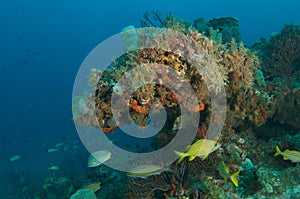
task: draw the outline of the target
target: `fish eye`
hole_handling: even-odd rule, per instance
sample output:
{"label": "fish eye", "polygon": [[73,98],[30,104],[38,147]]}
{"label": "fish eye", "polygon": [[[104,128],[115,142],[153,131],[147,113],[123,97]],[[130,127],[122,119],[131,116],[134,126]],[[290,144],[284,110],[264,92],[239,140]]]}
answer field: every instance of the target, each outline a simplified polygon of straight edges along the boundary
{"label": "fish eye", "polygon": [[214,146],[217,147],[218,145],[217,141]]}

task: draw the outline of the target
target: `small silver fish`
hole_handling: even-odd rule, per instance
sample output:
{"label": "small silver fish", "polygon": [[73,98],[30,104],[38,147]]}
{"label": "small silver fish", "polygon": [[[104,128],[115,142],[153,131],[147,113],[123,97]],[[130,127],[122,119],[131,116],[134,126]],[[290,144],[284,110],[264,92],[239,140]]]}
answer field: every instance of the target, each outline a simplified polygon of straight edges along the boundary
{"label": "small silver fish", "polygon": [[59,166],[53,165],[55,166],[51,166],[47,169],[49,170],[54,171],[56,171],[60,169]]}
{"label": "small silver fish", "polygon": [[9,162],[13,162],[20,159],[22,157],[19,155],[16,155],[12,156],[10,159],[9,157]]}
{"label": "small silver fish", "polygon": [[109,151],[103,150],[99,150],[101,151],[97,151],[91,154],[88,159],[88,167],[96,167],[100,165],[106,161],[110,158],[112,153]]}
{"label": "small silver fish", "polygon": [[50,148],[46,151],[49,153],[51,153],[59,151],[57,148]]}
{"label": "small silver fish", "polygon": [[59,148],[64,145],[64,142],[59,142],[61,143],[58,143],[54,146],[57,148]]}

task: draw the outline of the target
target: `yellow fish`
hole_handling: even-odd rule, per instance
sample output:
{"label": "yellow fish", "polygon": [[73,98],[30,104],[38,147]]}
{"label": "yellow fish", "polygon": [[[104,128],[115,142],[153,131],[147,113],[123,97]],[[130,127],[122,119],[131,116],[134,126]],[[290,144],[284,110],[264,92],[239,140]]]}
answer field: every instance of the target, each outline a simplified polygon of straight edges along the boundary
{"label": "yellow fish", "polygon": [[218,171],[221,176],[225,179],[225,181],[229,178],[237,188],[238,184],[238,180],[237,176],[238,176],[240,171],[238,171],[232,174],[230,172],[228,166],[227,167],[223,161],[221,161],[218,166]]}
{"label": "yellow fish", "polygon": [[93,191],[94,193],[98,191],[98,189],[99,191],[101,187],[101,183],[99,182],[94,182],[96,183],[92,183],[87,185],[82,188],[83,189],[88,189]]}
{"label": "yellow fish", "polygon": [[209,155],[211,153],[218,149],[221,145],[216,141],[214,140],[200,139],[193,144],[188,146],[185,153],[174,151],[176,155],[177,154],[180,157],[177,163],[180,163],[185,157],[189,157],[189,161],[191,161],[198,157],[202,158],[202,160],[205,160]]}
{"label": "yellow fish", "polygon": [[169,167],[163,167],[156,165],[139,165],[131,170],[127,175],[130,177],[141,178],[145,178],[145,179],[150,176],[162,174],[160,173],[164,172],[175,172]]}
{"label": "yellow fish", "polygon": [[276,154],[275,152],[274,156],[282,155],[284,160],[289,160],[295,163],[300,162],[300,152],[295,150],[289,150],[287,149],[283,152],[280,150],[278,146],[276,146]]}

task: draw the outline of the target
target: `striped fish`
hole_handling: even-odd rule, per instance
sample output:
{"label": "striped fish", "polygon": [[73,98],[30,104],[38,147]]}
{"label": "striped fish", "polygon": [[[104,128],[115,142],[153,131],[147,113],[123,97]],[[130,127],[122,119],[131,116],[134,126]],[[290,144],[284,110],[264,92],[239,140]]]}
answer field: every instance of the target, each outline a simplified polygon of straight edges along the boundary
{"label": "striped fish", "polygon": [[174,172],[169,166],[167,167],[163,167],[156,165],[140,165],[134,168],[128,173],[126,174],[130,177],[141,178],[147,179],[146,178],[150,176],[162,174],[160,173],[164,172]]}
{"label": "striped fish", "polygon": [[282,155],[284,160],[289,160],[295,163],[300,162],[300,152],[295,150],[290,150],[286,149],[286,150],[282,152],[279,148],[280,147],[276,146],[276,154],[275,152],[274,156]]}
{"label": "striped fish", "polygon": [[219,173],[225,180],[230,179],[237,188],[238,184],[238,178],[237,178],[239,174],[240,171],[238,171],[232,174],[230,172],[228,166],[227,167],[223,161],[221,161],[218,166],[218,169],[217,169]]}
{"label": "striped fish", "polygon": [[185,157],[189,157],[189,161],[191,161],[198,157],[202,158],[202,160],[205,160],[211,153],[220,148],[221,144],[214,140],[203,139],[199,139],[194,143],[193,144],[188,146],[186,150],[186,152],[182,152],[174,151],[177,156],[178,154],[179,158],[177,162],[179,164]]}

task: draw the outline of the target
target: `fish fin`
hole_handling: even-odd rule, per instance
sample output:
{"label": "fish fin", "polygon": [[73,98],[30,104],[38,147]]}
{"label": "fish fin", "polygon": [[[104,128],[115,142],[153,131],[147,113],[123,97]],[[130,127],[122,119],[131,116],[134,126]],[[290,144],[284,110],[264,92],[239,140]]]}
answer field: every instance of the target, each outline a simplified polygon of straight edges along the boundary
{"label": "fish fin", "polygon": [[174,151],[176,155],[177,155],[181,158],[178,159],[177,163],[178,165],[181,161],[182,162],[183,159],[187,156],[186,153],[178,152],[179,151]]}
{"label": "fish fin", "polygon": [[176,174],[176,172],[169,166],[166,170],[166,172],[170,172]]}
{"label": "fish fin", "polygon": [[236,171],[238,172],[233,173],[230,177],[231,180],[236,187],[238,187],[238,178],[237,178],[240,172],[241,171]]}
{"label": "fish fin", "polygon": [[197,157],[195,156],[190,156],[189,159],[189,161],[191,161],[195,159]]}
{"label": "fish fin", "polygon": [[223,162],[224,164],[225,171],[228,173],[230,173],[229,167]]}
{"label": "fish fin", "polygon": [[188,145],[186,148],[186,151],[188,151],[191,146],[192,145]]}
{"label": "fish fin", "polygon": [[141,176],[140,178],[144,179],[145,180],[149,179],[148,178],[148,176]]}
{"label": "fish fin", "polygon": [[205,154],[207,155],[203,156],[202,161],[206,159],[209,155],[210,154]]}
{"label": "fish fin", "polygon": [[276,146],[276,154],[275,152],[274,156],[277,156],[281,154],[282,153],[278,146]]}
{"label": "fish fin", "polygon": [[288,160],[288,158],[284,157],[283,156],[283,160]]}

